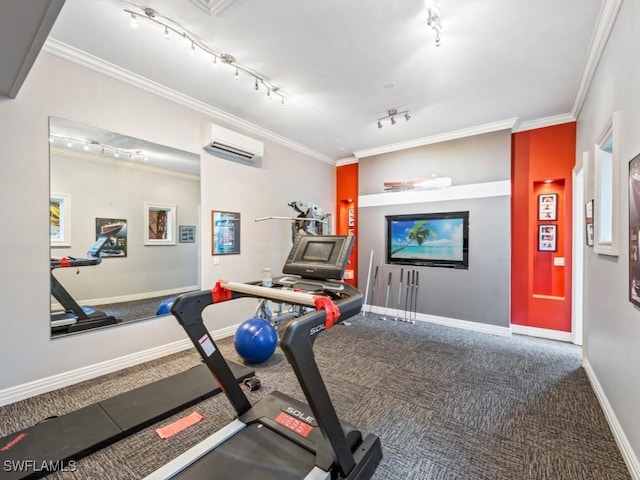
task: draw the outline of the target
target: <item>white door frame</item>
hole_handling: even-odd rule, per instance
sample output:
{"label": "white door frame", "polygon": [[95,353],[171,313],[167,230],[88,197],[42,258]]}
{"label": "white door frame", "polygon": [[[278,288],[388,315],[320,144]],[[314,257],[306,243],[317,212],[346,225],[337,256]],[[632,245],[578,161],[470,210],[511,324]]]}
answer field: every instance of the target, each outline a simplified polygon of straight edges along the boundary
{"label": "white door frame", "polygon": [[576,166],[573,170],[573,234],[572,259],[572,342],[577,345],[583,345],[583,308],[584,276],[584,256],[585,234],[584,209],[585,202],[584,198],[584,160],[582,166]]}

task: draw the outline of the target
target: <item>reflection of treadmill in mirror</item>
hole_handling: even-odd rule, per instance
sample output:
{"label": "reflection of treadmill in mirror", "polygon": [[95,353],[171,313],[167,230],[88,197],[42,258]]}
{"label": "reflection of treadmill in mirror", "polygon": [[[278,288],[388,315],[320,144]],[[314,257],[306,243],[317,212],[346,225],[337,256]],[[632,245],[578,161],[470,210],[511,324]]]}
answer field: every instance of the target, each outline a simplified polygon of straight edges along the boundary
{"label": "reflection of treadmill in mirror", "polygon": [[53,270],[60,268],[91,266],[99,265],[102,260],[100,254],[109,238],[105,236],[101,236],[95,242],[84,257],[73,257],[51,258],[51,294],[59,303],[63,310],[51,313],[51,328],[53,333],[69,333],[107,325],[115,324],[120,321],[113,316],[87,306],[80,306],[71,295],[53,275]]}
{"label": "reflection of treadmill in mirror", "polygon": [[349,257],[354,241],[354,236],[331,236],[297,235],[283,269],[284,276],[275,280],[277,284],[295,289],[312,292],[320,290],[338,292],[344,290],[344,285],[341,281],[346,267],[349,261]]}

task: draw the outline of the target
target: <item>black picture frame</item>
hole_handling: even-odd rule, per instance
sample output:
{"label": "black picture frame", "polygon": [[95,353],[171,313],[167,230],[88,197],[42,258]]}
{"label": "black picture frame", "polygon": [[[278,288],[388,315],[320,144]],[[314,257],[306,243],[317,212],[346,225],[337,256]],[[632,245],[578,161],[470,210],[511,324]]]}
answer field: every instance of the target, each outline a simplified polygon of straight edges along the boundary
{"label": "black picture frame", "polygon": [[558,201],[558,193],[547,193],[538,195],[538,221],[557,221]]}
{"label": "black picture frame", "polygon": [[538,227],[538,251],[545,252],[557,252],[557,241],[558,239],[557,234],[558,232],[556,224],[539,224]]}

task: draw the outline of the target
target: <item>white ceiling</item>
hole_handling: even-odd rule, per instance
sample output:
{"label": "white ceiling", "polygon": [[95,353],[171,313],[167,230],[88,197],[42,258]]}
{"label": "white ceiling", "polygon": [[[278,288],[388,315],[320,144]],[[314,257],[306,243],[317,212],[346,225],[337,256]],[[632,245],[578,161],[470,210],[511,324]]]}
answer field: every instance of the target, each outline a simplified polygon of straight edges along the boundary
{"label": "white ceiling", "polygon": [[[335,160],[382,151],[390,145],[404,145],[462,130],[470,132],[502,128],[522,128],[574,120],[598,54],[609,0],[438,0],[443,19],[442,45],[436,48],[434,31],[427,26],[425,0],[326,0],[319,2],[292,0],[152,0],[142,3],[113,0],[67,0],[50,33],[51,50],[76,49],[191,98],[241,125],[253,125],[316,152],[318,157]],[[211,57],[200,52],[194,57],[188,54],[192,44],[174,34],[166,41],[161,27],[141,20],[139,29],[132,29],[125,8],[140,11],[141,6],[153,7],[161,17],[171,19],[217,52],[233,54],[239,64],[260,72],[287,93],[287,107],[281,105],[277,97],[268,101],[264,90],[255,91],[252,77],[242,75],[234,81],[234,69],[227,65],[211,68]],[[392,108],[410,111],[411,121],[400,118],[395,126],[384,120],[384,128],[377,128],[377,120]]]}

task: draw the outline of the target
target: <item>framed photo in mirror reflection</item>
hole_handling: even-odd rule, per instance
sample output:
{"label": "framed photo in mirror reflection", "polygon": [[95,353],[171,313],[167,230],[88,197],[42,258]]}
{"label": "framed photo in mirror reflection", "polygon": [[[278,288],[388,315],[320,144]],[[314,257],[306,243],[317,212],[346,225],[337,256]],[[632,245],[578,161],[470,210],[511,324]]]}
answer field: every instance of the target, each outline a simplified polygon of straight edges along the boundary
{"label": "framed photo in mirror reflection", "polygon": [[160,204],[145,202],[145,245],[176,245],[176,205]]}
{"label": "framed photo in mirror reflection", "polygon": [[122,258],[127,257],[127,219],[101,218],[96,218],[96,240],[100,237],[107,237],[108,239],[103,248],[100,256],[104,258],[113,257],[118,257]]}
{"label": "framed photo in mirror reflection", "polygon": [[179,243],[195,243],[196,235],[196,227],[191,225],[179,225]]}
{"label": "framed photo in mirror reflection", "polygon": [[51,247],[71,247],[70,228],[70,218],[71,198],[70,194],[50,193],[50,243]]}

